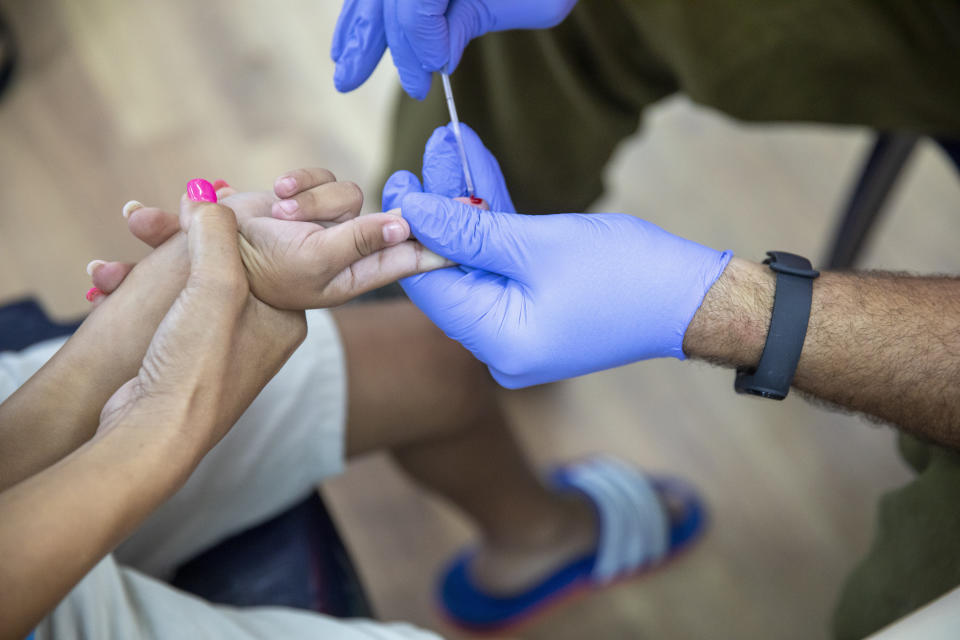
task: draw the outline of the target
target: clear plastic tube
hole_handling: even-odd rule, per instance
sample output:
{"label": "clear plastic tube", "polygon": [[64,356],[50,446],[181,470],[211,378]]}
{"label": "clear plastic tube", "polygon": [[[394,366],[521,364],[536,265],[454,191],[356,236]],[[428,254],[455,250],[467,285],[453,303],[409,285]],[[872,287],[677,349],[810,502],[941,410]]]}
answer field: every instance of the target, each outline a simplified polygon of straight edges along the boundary
{"label": "clear plastic tube", "polygon": [[458,117],[448,73],[441,72],[442,81],[447,104],[455,138],[457,143],[467,189],[467,195],[472,197],[475,196],[475,190],[462,136]]}

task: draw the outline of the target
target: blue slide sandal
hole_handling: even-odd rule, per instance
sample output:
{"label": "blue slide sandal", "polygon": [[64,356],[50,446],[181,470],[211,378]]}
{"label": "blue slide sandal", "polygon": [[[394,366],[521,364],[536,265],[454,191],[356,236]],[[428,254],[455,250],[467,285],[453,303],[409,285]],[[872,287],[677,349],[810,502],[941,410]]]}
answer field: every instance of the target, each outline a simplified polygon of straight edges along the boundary
{"label": "blue slide sandal", "polygon": [[[498,632],[522,624],[555,605],[622,580],[637,577],[660,566],[699,539],[706,527],[706,510],[696,491],[687,482],[671,477],[649,477],[620,461],[606,456],[597,456],[562,467],[553,474],[553,486],[559,491],[577,491],[589,499],[596,509],[600,532],[597,547],[592,553],[571,562],[525,592],[506,597],[488,595],[473,584],[468,568],[474,552],[470,549],[456,556],[444,573],[439,586],[440,607],[448,620],[456,626],[478,633]],[[679,507],[669,520],[661,499]]]}

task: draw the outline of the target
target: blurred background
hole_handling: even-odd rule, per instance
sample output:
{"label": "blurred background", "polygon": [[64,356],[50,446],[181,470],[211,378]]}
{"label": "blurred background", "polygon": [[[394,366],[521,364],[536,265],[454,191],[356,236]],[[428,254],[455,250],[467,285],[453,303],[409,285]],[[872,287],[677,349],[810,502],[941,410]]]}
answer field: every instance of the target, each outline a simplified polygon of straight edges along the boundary
{"label": "blurred background", "polygon": [[[343,96],[333,89],[329,44],[340,3],[332,0],[253,1],[1,0],[19,42],[20,64],[15,81],[0,101],[0,302],[34,294],[54,317],[67,320],[86,313],[87,262],[93,258],[135,260],[146,251],[128,235],[120,210],[128,199],[173,208],[191,177],[221,178],[241,189],[268,189],[279,172],[301,166],[323,166],[364,188],[368,211],[378,208],[390,110],[400,85],[388,59],[358,91]],[[794,394],[782,404],[739,397],[732,392],[733,372],[696,364],[662,361],[635,365],[540,389],[505,394],[510,416],[531,457],[542,467],[593,451],[612,451],[650,470],[678,473],[704,490],[713,521],[704,541],[665,569],[596,594],[553,612],[522,632],[528,638],[808,638],[825,636],[831,609],[844,577],[869,544],[878,496],[909,478],[895,451],[892,430],[810,405]],[[592,209],[637,214],[683,236],[759,261],[767,249],[787,249],[817,259],[824,256],[841,208],[871,144],[872,131],[800,125],[744,126],[677,96],[648,111],[640,134],[621,147],[607,174],[607,195]],[[433,580],[442,563],[472,536],[468,523],[449,507],[417,491],[381,456],[358,461],[322,488],[378,617],[413,621],[456,639],[433,608]],[[910,161],[862,262],[867,267],[957,273],[956,237],[960,237],[960,179],[938,150],[924,141]]]}

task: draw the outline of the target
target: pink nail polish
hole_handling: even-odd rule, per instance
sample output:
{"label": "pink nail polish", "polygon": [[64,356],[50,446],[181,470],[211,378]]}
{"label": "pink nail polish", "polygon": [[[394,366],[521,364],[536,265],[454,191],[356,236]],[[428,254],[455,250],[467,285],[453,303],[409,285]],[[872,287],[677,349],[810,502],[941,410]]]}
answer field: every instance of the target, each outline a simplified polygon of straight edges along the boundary
{"label": "pink nail polish", "polygon": [[223,188],[229,188],[230,186],[226,181],[221,179],[216,179],[212,184],[213,190],[219,190]]}
{"label": "pink nail polish", "polygon": [[217,203],[216,191],[211,183],[204,179],[194,179],[187,183],[187,192],[189,199],[195,202],[204,202]]}
{"label": "pink nail polish", "polygon": [[92,302],[99,296],[104,296],[103,292],[97,287],[93,287],[88,290],[86,294],[86,298],[88,302]]}

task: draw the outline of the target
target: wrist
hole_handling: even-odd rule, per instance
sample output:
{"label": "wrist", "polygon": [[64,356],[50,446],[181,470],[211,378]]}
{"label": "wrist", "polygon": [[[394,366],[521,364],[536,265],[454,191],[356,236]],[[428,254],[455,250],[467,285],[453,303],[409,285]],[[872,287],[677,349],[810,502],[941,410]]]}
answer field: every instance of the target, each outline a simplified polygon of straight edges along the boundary
{"label": "wrist", "polygon": [[708,292],[689,325],[683,340],[683,350],[688,356],[731,367],[754,366],[759,362],[765,344],[773,307],[775,288],[775,277],[773,272],[764,265],[734,257]]}

